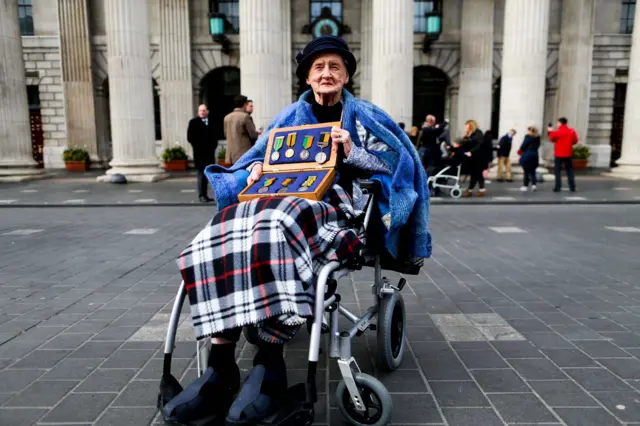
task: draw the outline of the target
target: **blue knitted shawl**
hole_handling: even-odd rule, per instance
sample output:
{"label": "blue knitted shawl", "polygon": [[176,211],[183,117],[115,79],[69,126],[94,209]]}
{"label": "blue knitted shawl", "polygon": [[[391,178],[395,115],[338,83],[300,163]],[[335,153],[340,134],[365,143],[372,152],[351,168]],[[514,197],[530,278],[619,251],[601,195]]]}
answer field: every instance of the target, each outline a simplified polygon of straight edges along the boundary
{"label": "blue knitted shawl", "polygon": [[[429,207],[429,194],[426,183],[426,174],[419,159],[417,152],[405,133],[383,110],[368,102],[354,97],[346,89],[343,93],[343,116],[342,127],[350,132],[353,143],[362,147],[356,128],[356,119],[371,134],[388,145],[391,151],[368,151],[386,163],[393,172],[393,176],[373,176],[383,184],[383,196],[379,200],[381,211],[390,213],[390,222],[385,236],[386,248],[392,256],[431,257],[431,236],[428,229]],[[269,131],[274,128],[314,124],[318,123],[312,111],[310,103],[305,100],[313,96],[310,90],[301,95],[298,101],[284,108],[273,120],[251,149],[240,158],[232,167],[228,169],[218,165],[209,165],[204,171],[211,184],[220,210],[238,202],[238,195],[246,185],[248,174],[246,169],[251,163],[263,161],[266,153]],[[409,231],[407,236],[403,230],[403,238],[400,242],[400,230],[406,226]]]}

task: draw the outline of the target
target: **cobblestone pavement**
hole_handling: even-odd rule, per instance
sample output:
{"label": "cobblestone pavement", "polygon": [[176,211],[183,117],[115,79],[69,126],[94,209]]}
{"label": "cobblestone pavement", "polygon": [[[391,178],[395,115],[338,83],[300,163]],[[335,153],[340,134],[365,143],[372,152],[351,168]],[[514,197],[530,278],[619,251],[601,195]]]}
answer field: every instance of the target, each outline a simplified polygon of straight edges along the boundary
{"label": "cobblestone pavement", "polygon": [[[0,206],[75,206],[80,205],[93,206],[116,205],[124,206],[155,205],[198,205],[195,178],[188,173],[175,176],[171,179],[151,184],[134,184],[120,185],[96,183],[98,173],[72,174],[62,172],[58,177],[45,180],[8,184],[0,184]],[[432,204],[551,204],[624,203],[640,204],[640,182],[623,181],[596,175],[577,176],[578,193],[569,193],[564,179],[564,192],[552,193],[553,182],[539,183],[537,192],[519,192],[521,182],[505,183],[491,182],[487,184],[487,197],[474,197],[466,199],[451,199],[448,189],[432,199]],[[464,183],[461,188],[467,188]]]}
{"label": "cobblestone pavement", "polygon": [[[455,426],[530,425],[558,425],[601,426],[640,423],[640,296],[638,250],[640,243],[640,206],[478,206],[472,209],[453,206],[434,206],[432,216],[434,254],[419,276],[410,276],[403,292],[408,311],[408,350],[401,370],[385,375],[375,371],[375,333],[354,340],[353,352],[362,369],[379,377],[393,394],[393,424],[434,424]],[[162,358],[162,341],[178,280],[174,258],[209,218],[209,209],[170,207],[140,208],[5,208],[0,210],[0,425],[149,425],[157,422],[155,405]],[[321,361],[317,423],[343,425],[332,395],[340,377],[334,362]],[[343,299],[350,309],[361,312],[373,302],[369,293],[372,271],[362,270],[341,283]],[[194,348],[187,319],[180,329],[173,372],[185,383],[196,377]],[[305,331],[286,349],[291,383],[304,379],[306,336]],[[251,364],[252,348],[243,344],[238,354],[245,374]]]}

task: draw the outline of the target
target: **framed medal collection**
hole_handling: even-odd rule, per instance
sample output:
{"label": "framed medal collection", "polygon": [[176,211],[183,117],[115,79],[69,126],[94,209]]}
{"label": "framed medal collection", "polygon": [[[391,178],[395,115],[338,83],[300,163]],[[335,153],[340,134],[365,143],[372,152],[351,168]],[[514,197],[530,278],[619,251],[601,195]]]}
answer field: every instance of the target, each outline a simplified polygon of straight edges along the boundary
{"label": "framed medal collection", "polygon": [[265,157],[263,165],[263,174],[259,180],[246,188],[239,194],[239,201],[247,201],[257,197],[274,196],[296,196],[313,200],[321,200],[335,179],[335,168],[338,154],[331,151],[331,127],[340,127],[340,122],[327,123],[272,129],[270,133]]}

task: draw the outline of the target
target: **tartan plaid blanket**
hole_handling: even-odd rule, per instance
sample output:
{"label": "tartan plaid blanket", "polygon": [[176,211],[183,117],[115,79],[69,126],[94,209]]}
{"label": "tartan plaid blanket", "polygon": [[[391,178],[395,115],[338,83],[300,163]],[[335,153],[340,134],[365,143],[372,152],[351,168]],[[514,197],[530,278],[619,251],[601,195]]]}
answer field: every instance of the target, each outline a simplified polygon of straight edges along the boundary
{"label": "tartan plaid blanket", "polygon": [[337,259],[342,265],[333,275],[338,278],[348,272],[345,262],[364,247],[364,229],[357,219],[363,212],[354,209],[351,199],[340,186],[334,184],[321,203],[296,197],[275,197],[261,198],[229,206],[217,213],[181,254],[177,261],[187,290],[196,337],[202,339],[232,328],[255,325],[261,339],[275,343],[284,343],[292,337],[306,318],[313,315],[315,280],[321,268],[329,262]]}

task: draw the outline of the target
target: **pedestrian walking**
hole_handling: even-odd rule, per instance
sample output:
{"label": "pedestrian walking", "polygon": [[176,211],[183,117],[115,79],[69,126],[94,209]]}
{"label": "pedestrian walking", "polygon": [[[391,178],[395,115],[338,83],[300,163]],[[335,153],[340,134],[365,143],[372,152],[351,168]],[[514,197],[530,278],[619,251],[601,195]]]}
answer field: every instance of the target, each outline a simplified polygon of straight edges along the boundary
{"label": "pedestrian walking", "polygon": [[487,156],[485,150],[484,137],[483,132],[479,129],[476,120],[468,120],[465,124],[465,134],[464,139],[465,155],[468,157],[466,162],[468,166],[462,168],[468,171],[470,178],[468,189],[465,191],[464,196],[467,197],[471,196],[476,183],[479,185],[477,196],[481,197],[486,195],[485,181],[483,172],[487,166]]}
{"label": "pedestrian walking", "polygon": [[512,182],[512,172],[510,158],[510,154],[512,147],[512,143],[513,137],[516,133],[516,129],[512,129],[500,138],[497,149],[498,164],[497,177],[498,182],[504,182],[505,178],[507,182]]}
{"label": "pedestrian walking", "polygon": [[253,120],[246,110],[248,102],[247,96],[239,95],[234,98],[234,103],[235,109],[224,118],[224,132],[227,143],[226,156],[226,162],[233,164],[252,147],[253,143],[257,140],[259,135],[255,127]]}
{"label": "pedestrian walking", "polygon": [[444,129],[444,127],[437,124],[435,116],[431,115],[427,115],[425,124],[424,124],[418,137],[418,149],[419,155],[424,166],[429,174],[429,169],[437,167],[440,158],[439,151],[439,144],[438,140]]}
{"label": "pedestrian walking", "polygon": [[187,140],[192,145],[194,162],[196,170],[198,195],[200,202],[209,202],[214,201],[208,195],[208,181],[204,173],[204,169],[209,165],[215,163],[215,153],[218,142],[212,125],[210,125],[208,117],[209,111],[206,105],[202,104],[198,108],[198,116],[189,121],[187,133]]}
{"label": "pedestrian walking", "polygon": [[520,189],[520,191],[525,192],[529,190],[529,186],[531,183],[531,191],[534,192],[537,188],[537,183],[536,170],[539,164],[539,150],[541,143],[538,129],[534,126],[529,126],[523,141],[518,152],[520,156],[520,165],[522,166],[524,174],[523,177],[523,185]]}
{"label": "pedestrian walking", "polygon": [[576,188],[572,162],[573,146],[578,143],[578,136],[574,129],[568,126],[568,120],[564,117],[558,118],[557,130],[553,130],[550,122],[548,128],[549,137],[554,146],[555,186],[553,191],[558,193],[561,189],[561,174],[563,165],[567,175],[569,187],[571,192],[575,192]]}

